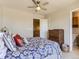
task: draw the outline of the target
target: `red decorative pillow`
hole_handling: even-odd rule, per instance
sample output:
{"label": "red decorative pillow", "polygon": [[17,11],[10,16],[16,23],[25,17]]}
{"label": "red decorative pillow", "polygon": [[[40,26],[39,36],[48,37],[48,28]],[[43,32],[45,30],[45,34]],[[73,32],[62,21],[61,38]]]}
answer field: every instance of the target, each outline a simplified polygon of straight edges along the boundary
{"label": "red decorative pillow", "polygon": [[16,45],[22,47],[23,45],[23,38],[18,34],[17,33],[14,37],[14,38]]}

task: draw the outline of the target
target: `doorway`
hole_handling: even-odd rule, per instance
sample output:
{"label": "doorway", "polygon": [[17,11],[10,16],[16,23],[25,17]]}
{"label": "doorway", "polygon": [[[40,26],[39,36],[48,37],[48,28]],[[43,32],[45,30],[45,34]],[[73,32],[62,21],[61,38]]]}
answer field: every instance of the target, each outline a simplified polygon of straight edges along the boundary
{"label": "doorway", "polygon": [[79,10],[76,10],[72,12],[72,39],[73,49],[76,48],[78,48],[79,46]]}
{"label": "doorway", "polygon": [[40,20],[38,19],[33,19],[33,37],[40,37]]}

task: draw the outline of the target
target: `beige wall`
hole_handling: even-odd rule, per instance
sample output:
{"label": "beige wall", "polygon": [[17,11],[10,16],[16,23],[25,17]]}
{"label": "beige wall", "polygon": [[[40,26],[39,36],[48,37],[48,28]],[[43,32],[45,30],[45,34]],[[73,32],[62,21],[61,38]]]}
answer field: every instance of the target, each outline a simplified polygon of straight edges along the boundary
{"label": "beige wall", "polygon": [[2,6],[0,9],[0,29],[2,26],[2,19],[3,17],[2,14],[3,16],[2,11]]}
{"label": "beige wall", "polygon": [[[33,35],[33,18],[42,19],[44,18],[40,15],[34,14],[24,11],[22,11],[14,9],[7,8],[3,7],[3,14],[2,12],[3,16],[1,20],[0,18],[0,22],[2,20],[2,26],[2,27],[6,26],[8,28],[10,32],[14,33],[18,33],[24,36],[28,37],[32,37]],[[1,23],[0,23],[0,24],[1,24]]]}
{"label": "beige wall", "polygon": [[65,34],[64,39],[65,44],[66,44],[70,45],[72,51],[72,23],[71,14],[72,10],[77,9],[75,8],[79,8],[79,2],[77,2],[67,7],[65,7],[53,13],[52,13],[48,16],[49,22],[49,29],[64,29],[64,36]]}

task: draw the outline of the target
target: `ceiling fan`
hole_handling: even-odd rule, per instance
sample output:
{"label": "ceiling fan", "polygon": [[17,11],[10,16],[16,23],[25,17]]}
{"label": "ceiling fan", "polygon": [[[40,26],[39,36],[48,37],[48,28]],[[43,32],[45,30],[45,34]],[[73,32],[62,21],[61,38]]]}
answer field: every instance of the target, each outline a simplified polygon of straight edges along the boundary
{"label": "ceiling fan", "polygon": [[38,0],[32,0],[32,2],[36,5],[34,6],[28,6],[28,8],[35,8],[35,11],[46,10],[48,9],[45,8],[41,6],[44,6],[48,4],[48,2],[46,2],[42,4],[40,2],[42,1]]}

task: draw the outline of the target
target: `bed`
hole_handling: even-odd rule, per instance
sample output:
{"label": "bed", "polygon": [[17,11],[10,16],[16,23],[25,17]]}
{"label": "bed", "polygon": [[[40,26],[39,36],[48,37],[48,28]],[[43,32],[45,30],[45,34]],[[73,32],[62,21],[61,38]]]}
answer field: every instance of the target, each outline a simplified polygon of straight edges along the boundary
{"label": "bed", "polygon": [[[28,44],[24,44],[24,46],[20,47],[17,46],[13,44],[14,45],[10,45],[15,41],[11,40],[11,36],[9,34],[9,37],[5,37],[4,34],[5,33],[0,33],[0,59],[62,59],[62,53],[58,43],[57,43],[53,41],[48,40],[48,39],[37,37],[27,38]],[[14,49],[17,48],[17,50]],[[5,44],[6,43],[8,44]]]}
{"label": "bed", "polygon": [[62,55],[59,45],[55,42],[48,40],[44,38],[28,38],[27,40],[29,41],[29,45],[25,45],[24,47],[18,47],[18,51],[13,52],[9,50],[7,50],[6,54],[5,59],[62,59]]}

